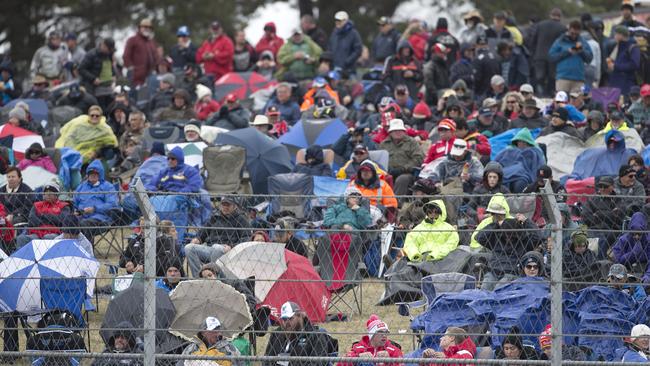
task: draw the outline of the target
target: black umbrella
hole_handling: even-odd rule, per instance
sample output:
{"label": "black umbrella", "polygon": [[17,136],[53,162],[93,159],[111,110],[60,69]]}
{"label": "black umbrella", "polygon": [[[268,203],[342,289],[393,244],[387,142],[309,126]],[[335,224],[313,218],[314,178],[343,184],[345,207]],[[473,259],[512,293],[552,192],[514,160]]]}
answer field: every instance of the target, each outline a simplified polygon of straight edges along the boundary
{"label": "black umbrella", "polygon": [[[122,322],[126,321],[132,324],[137,335],[142,337],[144,333],[144,285],[135,281],[129,288],[117,294],[109,303],[100,330],[100,334],[105,343],[113,336],[115,327]],[[156,329],[165,329],[156,332],[156,344],[159,345],[168,341],[167,330],[174,319],[176,312],[174,306],[166,292],[160,288],[156,288]]]}
{"label": "black umbrella", "polygon": [[214,143],[217,145],[234,145],[246,148],[246,166],[251,178],[253,192],[257,194],[263,194],[268,193],[267,178],[273,175],[291,172],[293,168],[288,150],[285,146],[265,135],[253,128],[248,128],[235,130],[219,134]]}

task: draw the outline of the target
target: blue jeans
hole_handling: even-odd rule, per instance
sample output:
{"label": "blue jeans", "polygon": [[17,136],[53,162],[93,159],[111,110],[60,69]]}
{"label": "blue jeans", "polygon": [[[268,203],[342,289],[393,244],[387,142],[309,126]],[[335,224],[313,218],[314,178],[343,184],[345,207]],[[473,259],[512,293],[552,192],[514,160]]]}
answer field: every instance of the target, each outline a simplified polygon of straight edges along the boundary
{"label": "blue jeans", "polygon": [[201,268],[204,264],[216,262],[225,252],[224,246],[217,244],[210,246],[206,244],[189,244],[185,246],[185,253],[192,276],[198,278],[200,273]]}
{"label": "blue jeans", "polygon": [[[20,249],[31,241],[35,240],[40,238],[35,234],[25,234],[23,235],[19,235],[16,239],[16,250]],[[44,240],[48,240],[56,238],[59,234],[45,234],[42,239]]]}

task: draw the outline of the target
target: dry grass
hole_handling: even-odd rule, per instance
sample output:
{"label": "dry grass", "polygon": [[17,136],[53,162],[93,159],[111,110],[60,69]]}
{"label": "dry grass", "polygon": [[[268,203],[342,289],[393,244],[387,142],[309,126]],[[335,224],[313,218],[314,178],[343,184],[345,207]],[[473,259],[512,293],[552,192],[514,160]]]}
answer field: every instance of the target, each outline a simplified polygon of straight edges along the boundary
{"label": "dry grass", "polygon": [[[321,325],[339,340],[339,354],[345,354],[353,343],[367,333],[366,321],[371,314],[376,314],[389,325],[392,334],[391,339],[401,344],[404,351],[409,351],[413,349],[413,339],[410,335],[400,334],[409,332],[409,318],[398,315],[395,306],[375,306],[385,288],[382,282],[375,278],[365,280],[362,285],[362,306],[363,312],[360,316],[354,309],[346,322],[332,322]],[[88,343],[93,352],[101,352],[104,348],[104,344],[99,334],[103,316],[110,300],[109,296],[99,296],[98,311],[89,313],[90,338]],[[96,246],[99,250],[98,259],[102,264],[98,273],[97,287],[111,285],[111,276],[108,272],[108,267],[103,264],[118,264],[119,254],[115,249],[111,249],[107,258],[103,257],[110,245],[106,240],[99,240]],[[257,355],[263,355],[269,336],[257,337]],[[20,349],[24,350],[26,342],[24,333],[20,331]],[[112,234],[116,235],[116,239],[122,239],[121,229],[114,229]],[[350,291],[345,298],[348,303],[352,303],[352,294]],[[17,365],[29,365],[30,363],[25,360]],[[126,229],[123,242],[126,246]],[[86,360],[83,364],[90,364],[91,360]],[[88,338],[85,331],[84,338]]]}

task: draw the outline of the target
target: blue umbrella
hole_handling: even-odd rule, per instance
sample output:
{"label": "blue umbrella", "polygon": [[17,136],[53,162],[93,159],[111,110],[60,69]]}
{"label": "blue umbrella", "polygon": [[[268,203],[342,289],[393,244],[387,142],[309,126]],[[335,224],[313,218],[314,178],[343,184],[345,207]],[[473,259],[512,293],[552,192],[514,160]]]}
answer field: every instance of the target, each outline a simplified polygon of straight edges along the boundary
{"label": "blue umbrella", "polygon": [[339,119],[308,119],[298,121],[290,130],[279,138],[278,142],[291,147],[296,150],[314,145],[319,145],[323,147],[328,147],[336,142],[342,135],[346,134],[348,129],[344,122]]}
{"label": "blue umbrella", "polygon": [[[89,253],[79,246],[75,240],[33,240],[0,263],[0,311],[27,311],[41,308],[40,278],[68,278],[83,277],[94,278],[99,268],[99,262]],[[94,279],[88,279],[87,284],[87,295],[92,296],[94,289]]]}
{"label": "blue umbrella", "polygon": [[41,121],[48,121],[48,107],[46,101],[41,99],[16,99],[11,101],[2,108],[7,111],[8,111],[14,108],[17,103],[21,101],[27,104],[29,107],[30,114],[33,120],[40,124],[41,124]]}
{"label": "blue umbrella", "polygon": [[268,193],[267,178],[272,175],[292,172],[293,166],[287,148],[276,141],[263,134],[254,128],[249,127],[219,134],[215,140],[215,145],[232,145],[244,147],[246,150],[246,163],[247,169],[250,175],[253,192],[257,194],[263,194]]}

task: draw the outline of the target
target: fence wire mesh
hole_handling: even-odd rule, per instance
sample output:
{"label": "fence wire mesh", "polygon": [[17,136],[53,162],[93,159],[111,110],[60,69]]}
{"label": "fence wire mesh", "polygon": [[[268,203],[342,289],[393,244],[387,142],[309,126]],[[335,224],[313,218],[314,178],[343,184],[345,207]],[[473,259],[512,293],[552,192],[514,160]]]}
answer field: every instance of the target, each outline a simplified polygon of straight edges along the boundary
{"label": "fence wire mesh", "polygon": [[[67,365],[77,361],[96,365],[143,364],[144,334],[154,330],[156,365],[328,365],[424,363],[443,364],[484,363],[535,364],[524,360],[548,360],[552,341],[562,339],[562,360],[605,364],[648,352],[650,302],[646,301],[645,283],[649,282],[650,237],[644,197],[556,194],[562,219],[561,235],[553,237],[552,215],[539,195],[460,195],[396,197],[394,206],[381,204],[386,197],[364,197],[348,190],[344,195],[283,194],[279,195],[205,195],[147,193],[156,214],[155,276],[145,275],[148,224],[131,192],[0,194],[1,212],[0,310],[3,323],[3,363],[16,362]],[[551,256],[558,251],[562,259],[562,297],[551,297]],[[145,327],[145,285],[155,280],[155,327]],[[562,338],[553,338],[550,312],[555,303],[562,305]]]}

